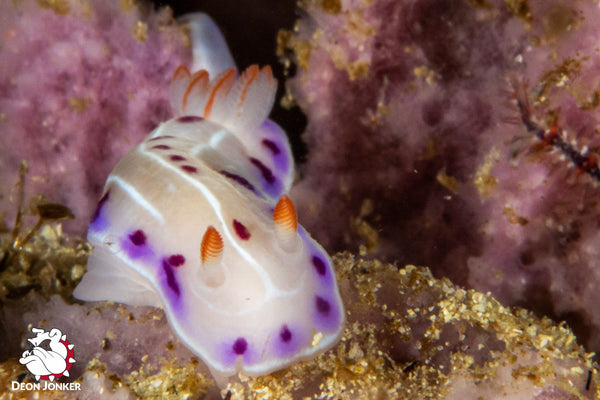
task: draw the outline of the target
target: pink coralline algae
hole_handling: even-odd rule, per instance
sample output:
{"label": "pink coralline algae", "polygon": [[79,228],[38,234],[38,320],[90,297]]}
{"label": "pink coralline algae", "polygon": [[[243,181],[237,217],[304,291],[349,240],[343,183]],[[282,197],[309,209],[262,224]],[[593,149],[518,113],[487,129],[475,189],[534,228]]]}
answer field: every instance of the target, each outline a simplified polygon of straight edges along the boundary
{"label": "pink coralline algae", "polygon": [[368,261],[357,259],[349,253],[340,253],[332,257],[348,313],[344,333],[332,350],[269,375],[254,378],[241,375],[219,391],[205,364],[193,354],[170,328],[164,311],[153,308],[101,303],[67,304],[58,296],[45,297],[32,292],[17,299],[6,299],[0,309],[0,316],[14,324],[0,327],[4,343],[0,352],[0,387],[18,378],[30,383],[33,379],[13,357],[21,353],[20,342],[29,334],[26,327],[59,327],[75,345],[76,361],[66,382],[81,382],[81,391],[66,392],[22,391],[18,394],[30,398],[200,398],[208,400],[309,399],[446,399],[544,399],[549,400],[594,399],[600,396],[598,365],[578,343],[573,333],[565,326],[523,310],[504,307],[490,295],[457,287],[447,279],[434,279],[427,268],[409,265],[402,268],[375,260]]}
{"label": "pink coralline algae", "polygon": [[30,194],[42,194],[71,208],[76,216],[75,221],[64,224],[67,230],[83,233],[100,195],[103,184],[110,170],[125,153],[159,123],[170,116],[170,108],[166,97],[168,84],[176,67],[190,59],[188,39],[175,23],[169,10],[143,11],[132,1],[37,1],[0,1],[0,145],[3,150],[0,156],[0,187],[4,195],[0,200],[0,209],[9,212],[15,208],[9,201],[10,188],[17,182],[18,165],[22,159],[28,160],[30,169],[28,187]]}
{"label": "pink coralline algae", "polygon": [[291,48],[298,72],[287,84],[291,96],[309,117],[305,137],[310,152],[301,174],[303,179],[291,193],[299,205],[300,220],[328,250],[357,249],[403,263],[430,265],[436,275],[448,276],[456,283],[491,292],[506,305],[522,305],[560,321],[565,319],[591,351],[600,349],[600,209],[597,159],[600,147],[598,132],[600,96],[598,6],[594,1],[456,1],[450,0],[377,1],[304,1],[307,16],[298,21],[296,32],[280,34],[281,55]]}

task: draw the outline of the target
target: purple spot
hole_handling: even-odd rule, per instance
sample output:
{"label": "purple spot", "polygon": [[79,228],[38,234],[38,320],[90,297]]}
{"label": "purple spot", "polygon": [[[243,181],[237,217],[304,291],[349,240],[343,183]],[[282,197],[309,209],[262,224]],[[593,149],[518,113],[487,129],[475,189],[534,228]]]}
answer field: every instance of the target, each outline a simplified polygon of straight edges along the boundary
{"label": "purple spot", "polygon": [[[305,345],[311,341],[313,334],[302,329],[302,325],[293,325],[285,323],[287,324],[282,324],[271,333],[274,339],[270,344],[276,357],[285,358],[292,357],[302,351]],[[332,318],[323,318],[319,315],[315,315],[315,327],[320,330],[319,324],[322,322],[329,322]]]}
{"label": "purple spot", "polygon": [[255,158],[251,157],[250,162],[259,169],[263,177],[269,184],[273,184],[275,181],[275,177],[270,169],[266,166],[259,160]]}
{"label": "purple spot", "polygon": [[319,296],[316,296],[316,303],[315,301],[317,311],[321,314],[326,315],[328,315],[331,309],[331,307],[330,303],[326,300]]}
{"label": "purple spot", "polygon": [[319,275],[324,276],[326,273],[326,266],[322,259],[320,257],[316,256],[313,255],[312,260],[313,265],[315,269]]}
{"label": "purple spot", "polygon": [[283,325],[280,331],[280,336],[279,334],[281,341],[282,341],[286,343],[290,342],[292,338],[292,334],[287,325]]}
{"label": "purple spot", "polygon": [[240,222],[234,219],[233,221],[233,225],[237,235],[243,240],[247,240],[249,239],[251,235],[247,228]]}
{"label": "purple spot", "polygon": [[185,171],[189,173],[195,173],[197,172],[197,168],[193,166],[189,165],[182,165],[181,168]]}
{"label": "purple spot", "polygon": [[150,141],[154,141],[162,139],[171,138],[172,138],[174,137],[170,135],[166,135],[164,136],[158,136],[148,140]]}
{"label": "purple spot", "polygon": [[120,240],[121,248],[128,257],[132,259],[141,259],[145,262],[149,262],[154,259],[154,252],[152,246],[143,231],[139,230],[129,234],[124,235]]}
{"label": "purple spot", "polygon": [[129,235],[129,238],[132,243],[136,246],[142,246],[146,244],[146,236],[142,230],[136,230],[134,233]]}
{"label": "purple spot", "polygon": [[287,139],[285,132],[275,123],[273,121],[266,119],[260,127],[261,132],[263,132],[265,139],[261,142],[262,146],[266,147],[266,150],[270,151],[275,170],[287,174],[290,169],[290,163],[293,162],[291,155],[287,150],[283,143],[285,143]]}
{"label": "purple spot", "polygon": [[104,204],[109,198],[109,191],[107,191],[100,200],[93,215],[92,216],[91,223],[94,223],[98,218],[100,214],[102,208]]}
{"label": "purple spot", "polygon": [[185,258],[183,255],[179,254],[174,254],[176,255],[171,255],[168,259],[168,263],[173,267],[178,267],[184,264],[185,262]]}
{"label": "purple spot", "polygon": [[180,295],[180,289],[176,279],[174,271],[171,265],[170,264],[170,259],[169,261],[165,260],[163,260],[162,266],[166,276],[167,285],[178,298]]}
{"label": "purple spot", "polygon": [[184,123],[190,123],[203,121],[203,118],[198,116],[191,115],[188,115],[180,117],[177,120],[177,122]]}
{"label": "purple spot", "polygon": [[175,154],[170,156],[170,160],[175,161],[185,161],[186,159],[186,158],[180,155]]}
{"label": "purple spot", "polygon": [[171,147],[167,145],[162,144],[160,145],[156,145],[151,148],[153,149],[157,149],[166,150],[171,149]]}
{"label": "purple spot", "polygon": [[238,355],[241,355],[245,353],[247,349],[248,345],[246,340],[242,337],[239,337],[234,343],[232,347],[233,352]]}
{"label": "purple spot", "polygon": [[236,174],[223,170],[221,170],[220,173],[230,179],[236,182],[249,190],[254,192],[255,190],[254,186],[251,184],[244,178]]}
{"label": "purple spot", "polygon": [[269,149],[273,155],[278,155],[280,152],[280,150],[276,143],[268,139],[263,139],[262,141],[262,145]]}

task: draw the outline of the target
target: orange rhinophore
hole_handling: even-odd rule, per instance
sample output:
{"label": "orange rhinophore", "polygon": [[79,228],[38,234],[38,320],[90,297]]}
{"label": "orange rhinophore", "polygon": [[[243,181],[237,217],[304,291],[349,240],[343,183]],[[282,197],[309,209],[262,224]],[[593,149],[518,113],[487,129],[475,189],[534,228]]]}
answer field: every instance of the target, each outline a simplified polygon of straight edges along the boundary
{"label": "orange rhinophore", "polygon": [[223,240],[217,230],[213,226],[209,226],[203,236],[201,244],[201,248],[200,252],[203,265],[216,261],[218,261],[222,254],[223,250]]}

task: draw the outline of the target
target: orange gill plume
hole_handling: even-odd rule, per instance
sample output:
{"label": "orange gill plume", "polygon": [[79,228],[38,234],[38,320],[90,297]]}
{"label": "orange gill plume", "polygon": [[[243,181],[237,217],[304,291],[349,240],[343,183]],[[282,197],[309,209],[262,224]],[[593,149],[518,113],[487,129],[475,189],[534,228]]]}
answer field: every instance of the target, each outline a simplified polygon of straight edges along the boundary
{"label": "orange gill plume", "polygon": [[231,88],[235,80],[236,70],[233,68],[225,71],[215,78],[216,82],[213,87],[204,109],[204,117],[207,118],[211,117],[212,109],[218,94],[226,96]]}
{"label": "orange gill plume", "polygon": [[246,99],[247,92],[250,86],[256,79],[258,75],[259,70],[258,66],[255,64],[247,68],[243,73],[242,79],[247,77],[247,80],[244,86],[240,95],[240,99],[237,107],[238,109],[238,113],[241,112],[241,109]]}
{"label": "orange gill plume", "polygon": [[195,87],[204,88],[208,85],[209,77],[208,72],[204,70],[200,70],[195,73],[191,78],[191,80],[183,96],[182,101],[182,110],[186,110],[188,103],[188,99],[192,91]]}

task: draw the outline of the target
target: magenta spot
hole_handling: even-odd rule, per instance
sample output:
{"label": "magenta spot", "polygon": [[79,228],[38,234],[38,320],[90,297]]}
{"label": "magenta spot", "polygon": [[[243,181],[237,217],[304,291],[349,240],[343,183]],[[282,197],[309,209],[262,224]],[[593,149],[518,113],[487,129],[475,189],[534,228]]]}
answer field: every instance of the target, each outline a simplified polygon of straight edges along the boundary
{"label": "magenta spot", "polygon": [[319,275],[324,276],[326,273],[326,266],[322,259],[321,258],[317,256],[313,256],[312,258],[312,262],[315,269]]}
{"label": "magenta spot", "polygon": [[167,285],[178,298],[180,295],[180,288],[176,279],[174,271],[171,265],[170,264],[170,259],[169,262],[163,260],[162,266],[166,277]]}
{"label": "magenta spot", "polygon": [[167,145],[162,144],[160,145],[156,145],[151,148],[153,149],[157,149],[166,150],[171,149],[171,147]]}
{"label": "magenta spot", "polygon": [[245,225],[244,225],[240,222],[234,219],[233,221],[233,225],[237,235],[243,240],[247,240],[249,239],[251,235]]}
{"label": "magenta spot", "polygon": [[268,139],[263,139],[261,143],[262,143],[263,146],[270,150],[273,155],[278,155],[280,152],[280,150],[276,143]]}
{"label": "magenta spot", "polygon": [[239,337],[234,343],[232,347],[233,352],[238,355],[241,355],[245,353],[247,349],[248,345],[246,340],[242,337]]}
{"label": "magenta spot", "polygon": [[331,306],[328,301],[319,296],[316,296],[316,308],[318,312],[324,315],[328,315],[331,309]]}
{"label": "magenta spot", "polygon": [[109,191],[107,191],[100,200],[93,215],[92,216],[91,221],[92,223],[98,219],[96,218],[98,218],[102,208],[107,200],[109,199]]}
{"label": "magenta spot", "polygon": [[183,255],[179,254],[174,254],[176,255],[171,255],[168,259],[170,266],[174,267],[178,267],[184,264],[185,262],[185,258]]}
{"label": "magenta spot", "polygon": [[223,170],[221,170],[220,173],[230,179],[241,185],[249,190],[254,192],[255,190],[254,186],[251,184],[244,178],[236,174]]}
{"label": "magenta spot", "polygon": [[281,341],[282,341],[286,343],[290,342],[292,338],[292,334],[287,325],[283,325],[280,331],[280,336],[279,334]]}
{"label": "magenta spot", "polygon": [[185,171],[189,173],[195,173],[197,172],[197,168],[193,166],[189,165],[182,165],[181,168]]}
{"label": "magenta spot", "polygon": [[275,181],[275,177],[270,169],[266,166],[259,160],[251,157],[250,162],[259,169],[263,177],[269,184],[273,184]]}
{"label": "magenta spot", "polygon": [[149,141],[154,141],[163,139],[172,138],[174,137],[170,135],[165,135],[163,136],[158,136],[148,140]]}
{"label": "magenta spot", "polygon": [[129,235],[129,238],[132,243],[136,246],[142,246],[146,244],[146,236],[142,230],[136,230],[134,233]]}
{"label": "magenta spot", "polygon": [[186,158],[180,155],[175,154],[170,156],[170,160],[175,161],[185,161],[186,159]]}
{"label": "magenta spot", "polygon": [[191,115],[188,115],[180,117],[177,120],[177,122],[184,123],[190,123],[203,121],[203,118],[198,116]]}

